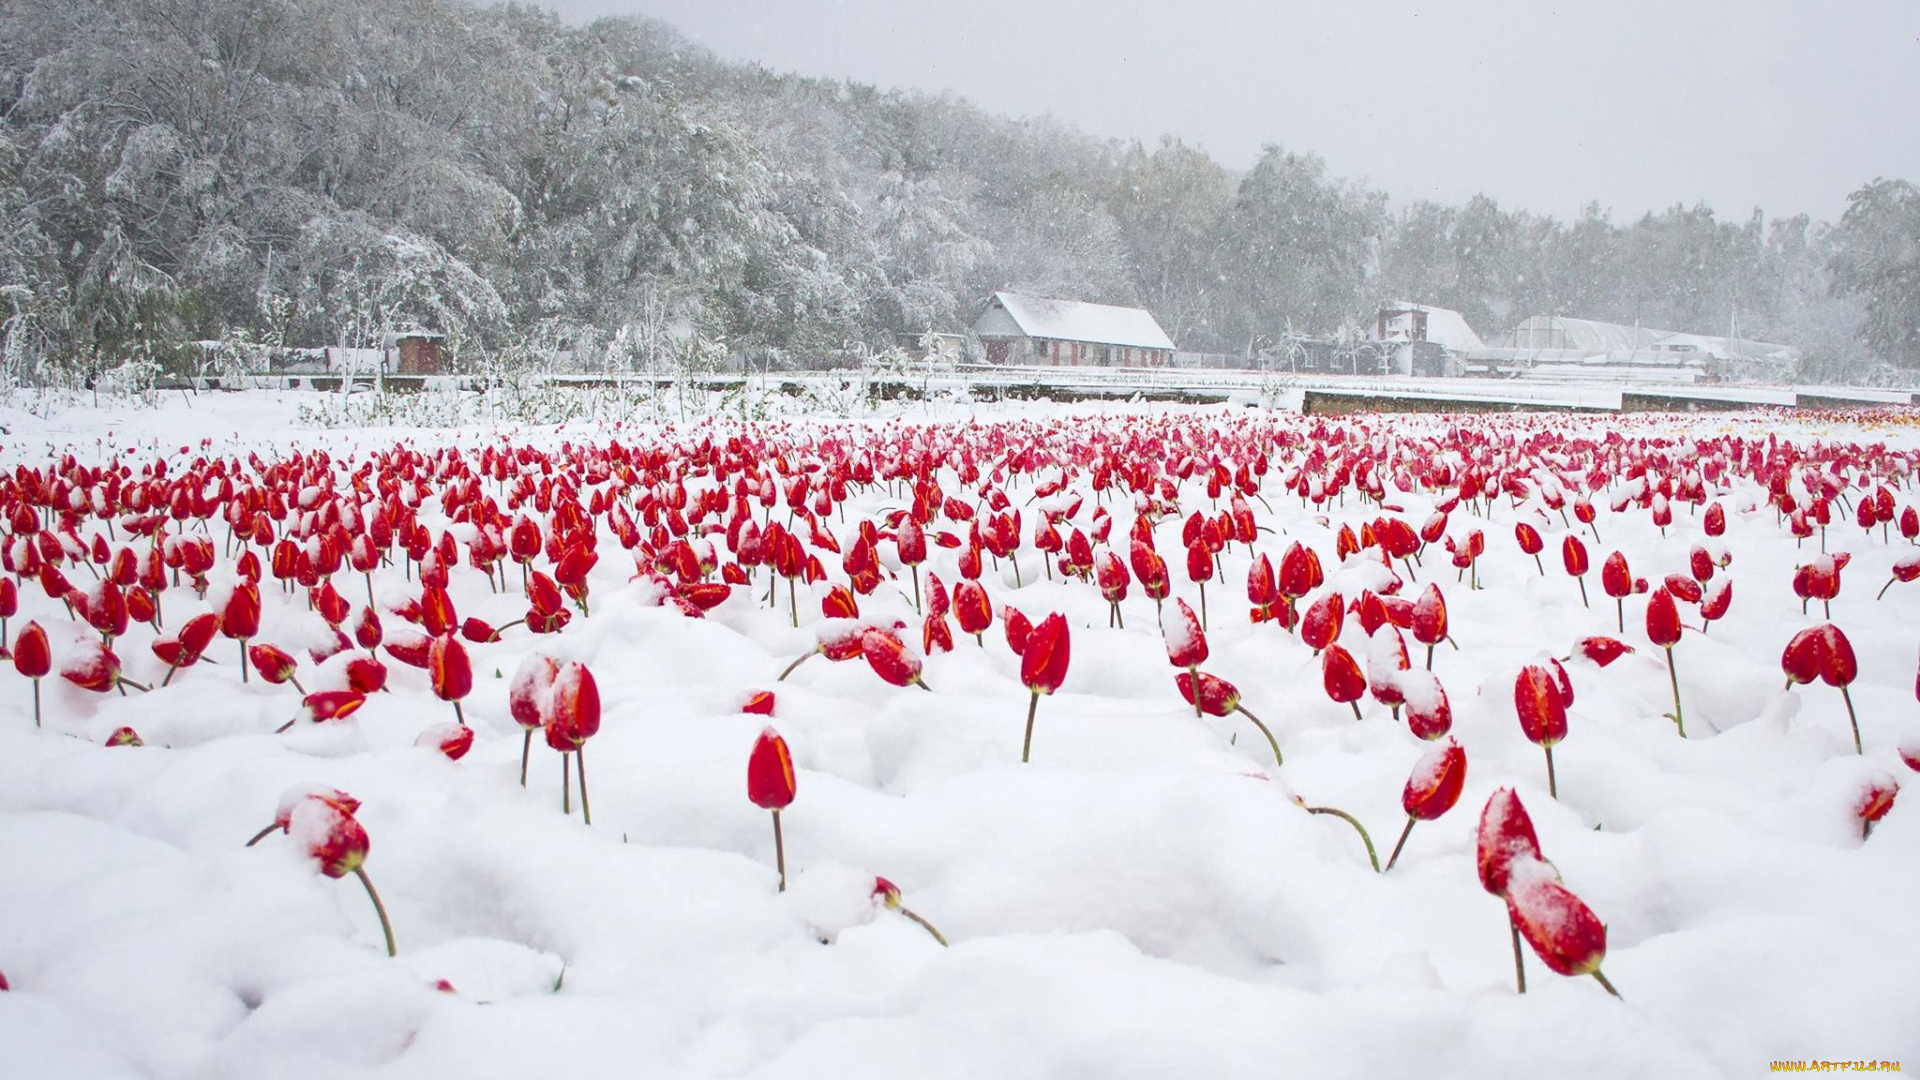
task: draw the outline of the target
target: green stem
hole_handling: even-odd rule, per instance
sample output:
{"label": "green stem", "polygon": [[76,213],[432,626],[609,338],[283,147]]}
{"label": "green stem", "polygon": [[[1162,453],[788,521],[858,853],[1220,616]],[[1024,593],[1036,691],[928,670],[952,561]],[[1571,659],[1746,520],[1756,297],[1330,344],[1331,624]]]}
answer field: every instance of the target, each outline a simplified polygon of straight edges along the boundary
{"label": "green stem", "polygon": [[1381,869],[1373,844],[1367,831],[1359,821],[1345,812],[1331,807],[1313,807],[1309,806],[1304,809],[1313,814],[1328,814],[1338,817],[1347,822],[1359,832],[1365,845],[1373,869],[1378,873]]}
{"label": "green stem", "polygon": [[256,845],[274,831],[280,828],[278,822],[270,824],[266,827],[262,829],[246,842],[245,847],[251,847]]}
{"label": "green stem", "polygon": [[391,957],[397,956],[397,951],[393,931],[384,905],[372,882],[362,867],[356,867],[353,871],[363,885],[375,908],[382,927],[388,954]]}
{"label": "green stem", "polygon": [[776,681],[783,681],[805,661],[818,653],[818,648],[800,656],[786,667],[779,676]]}
{"label": "green stem", "polygon": [[1281,751],[1273,734],[1261,720],[1243,707],[1236,706],[1235,710],[1244,716],[1258,728],[1266,738],[1275,755],[1277,767],[1284,764]]}
{"label": "green stem", "polygon": [[1390,871],[1394,866],[1413,828],[1417,822],[1416,818],[1409,815],[1406,825],[1390,855],[1385,871]]}
{"label": "green stem", "polygon": [[1617,990],[1604,975],[1600,970],[1597,969],[1590,973],[1609,993],[1618,999],[1624,1000]]}
{"label": "green stem", "polygon": [[520,780],[520,784],[524,789],[527,785],[527,778],[531,740],[533,729],[526,729],[524,733]]}
{"label": "green stem", "polygon": [[1526,981],[1521,941],[1517,923],[1512,921],[1512,917],[1510,912],[1510,929],[1518,991],[1523,995],[1526,991]]}
{"label": "green stem", "polygon": [[1584,587],[1584,576],[1576,576],[1576,580],[1579,585],[1583,603],[1583,607],[1590,609],[1590,604],[1587,593]]}
{"label": "green stem", "polygon": [[590,805],[584,761],[584,742],[575,752],[577,759],[578,782],[582,797],[583,820],[586,825],[591,826]]}
{"label": "green stem", "polygon": [[784,844],[780,813],[780,809],[773,809],[772,813],[776,846],[776,858],[779,877],[779,892],[786,892],[786,874],[784,860]]}
{"label": "green stem", "polygon": [[563,815],[570,815],[571,811],[570,797],[571,793],[571,758],[569,753],[562,751],[563,773]]}
{"label": "green stem", "polygon": [[1848,711],[1856,746],[1856,754],[1863,754],[1862,742],[1858,726],[1856,713],[1852,704],[1848,687],[1844,685],[1840,687]]}
{"label": "green stem", "polygon": [[1039,695],[1038,691],[1032,691],[1029,708],[1026,721],[1025,736],[1023,743],[1022,764],[1029,762],[1031,740]]}
{"label": "green stem", "polygon": [[1544,748],[1549,779],[1550,797],[1557,800],[1557,783],[1551,745],[1546,745]]}
{"label": "green stem", "polygon": [[1667,646],[1665,650],[1669,668],[1670,680],[1674,697],[1675,709],[1673,716],[1680,736],[1685,739],[1684,723],[1680,694],[1677,679],[1677,670],[1675,666],[1674,653],[1672,646]]}
{"label": "green stem", "polygon": [[918,924],[928,932],[941,946],[945,947],[949,945],[947,940],[930,922],[911,910],[901,906],[898,910],[902,915]]}

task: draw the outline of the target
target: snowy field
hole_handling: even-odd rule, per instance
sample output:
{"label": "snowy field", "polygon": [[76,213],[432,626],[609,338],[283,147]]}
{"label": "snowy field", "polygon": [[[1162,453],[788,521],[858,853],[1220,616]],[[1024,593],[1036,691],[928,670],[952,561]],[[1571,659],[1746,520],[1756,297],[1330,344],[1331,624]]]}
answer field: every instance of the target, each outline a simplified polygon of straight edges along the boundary
{"label": "snowy field", "polygon": [[[25,1078],[710,1077],[1749,1076],[1777,1061],[1920,1062],[1920,792],[1901,797],[1867,833],[1861,811],[1920,759],[1920,581],[1886,583],[1914,552],[1900,521],[1919,507],[1913,414],[1308,419],[1265,411],[1020,407],[891,420],[665,429],[628,423],[494,431],[295,430],[296,397],[202,397],[157,409],[5,414],[0,499],[16,656],[29,619],[47,633],[50,673],[36,685],[0,664],[0,1076]],[[1517,857],[1508,903],[1484,889],[1476,848],[1483,807],[1499,788],[1516,793],[1559,880],[1605,924],[1605,980],[1556,974],[1528,947],[1518,994],[1510,911],[1551,944],[1579,936],[1577,919],[1545,868]],[[337,719],[315,722],[296,688],[241,669],[241,642],[216,632],[199,662],[170,670],[160,657],[196,614],[229,615],[251,569],[263,604],[250,644],[283,648],[306,691],[351,699],[349,662],[379,659],[387,683]],[[1385,864],[1409,817],[1402,797],[1430,750],[1440,686],[1467,766],[1456,806],[1412,829],[1391,872],[1375,871],[1350,814]],[[598,731],[564,759],[570,698],[533,695],[530,774],[508,687],[532,656],[586,665],[602,702]],[[1197,646],[1173,598],[1201,610],[1193,550],[1212,560],[1202,672],[1230,681],[1285,756],[1243,715],[1195,717],[1168,651]],[[772,814],[748,799],[749,758],[769,724],[791,751],[791,802],[779,815],[789,887],[780,892]],[[1825,608],[1857,656],[1857,677],[1829,651],[1800,652],[1809,682],[1786,689],[1782,652]],[[1061,670],[1032,639],[1023,665],[1006,632],[1009,604],[1034,623],[1060,613],[1071,649]],[[351,866],[315,855],[359,825],[398,955]],[[1141,512],[1172,591],[1163,634],[1132,538]],[[922,606],[939,578],[952,606],[933,629],[916,606],[910,523],[923,518]],[[245,846],[300,786],[347,791],[360,805],[295,798],[292,827]],[[446,605],[422,587],[420,555],[465,627],[414,667]],[[975,641],[957,588],[974,560],[993,622]],[[98,647],[118,603],[134,611],[111,647],[132,687],[115,691]],[[474,739],[457,761],[436,745],[455,736],[458,649],[472,669],[460,712]],[[789,529],[791,565],[750,565],[739,549]],[[1660,616],[1676,591],[1680,735]],[[562,786],[563,763],[586,762],[592,822]],[[1260,558],[1276,571],[1264,621],[1248,618]],[[1585,603],[1561,556],[1569,535],[1586,548]],[[873,895],[878,875],[949,944]],[[1576,645],[1613,638],[1633,649],[1602,667]],[[1013,553],[997,557],[993,518],[1018,510]],[[866,656],[811,659],[778,681],[795,657],[853,641]],[[1338,652],[1312,649],[1339,593]],[[522,517],[539,535],[523,566],[508,549]],[[1617,605],[1603,566],[1617,550],[1630,568]],[[1077,530],[1101,573],[1071,578]],[[1448,621],[1427,665],[1436,582]],[[1532,740],[1564,715],[1566,734],[1548,757]],[[1341,694],[1346,654],[1366,688],[1350,705]],[[48,594],[44,552],[79,597]],[[1425,529],[1430,542],[1403,558],[1382,550]],[[1130,579],[1111,628],[1111,564]],[[1820,548],[1849,556],[1832,591]],[[361,647],[370,595],[383,640]],[[1540,535],[1540,563],[1520,547],[1518,525]],[[755,794],[785,774],[762,757]],[[1860,527],[1862,503],[1894,516]]]}

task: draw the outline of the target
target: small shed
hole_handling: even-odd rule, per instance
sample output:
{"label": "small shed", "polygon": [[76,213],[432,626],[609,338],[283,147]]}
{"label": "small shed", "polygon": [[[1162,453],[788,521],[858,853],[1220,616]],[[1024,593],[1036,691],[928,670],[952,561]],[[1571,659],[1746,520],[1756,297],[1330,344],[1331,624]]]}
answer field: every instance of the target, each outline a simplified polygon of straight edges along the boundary
{"label": "small shed", "polygon": [[438,375],[444,373],[442,347],[443,335],[423,330],[414,329],[390,333],[383,344],[388,357],[384,364],[385,370],[401,375]]}
{"label": "small shed", "polygon": [[1169,365],[1176,347],[1151,313],[1142,309],[1023,295],[1004,291],[994,293],[972,327],[983,346],[988,363],[1073,366],[1135,366],[1160,367]]}

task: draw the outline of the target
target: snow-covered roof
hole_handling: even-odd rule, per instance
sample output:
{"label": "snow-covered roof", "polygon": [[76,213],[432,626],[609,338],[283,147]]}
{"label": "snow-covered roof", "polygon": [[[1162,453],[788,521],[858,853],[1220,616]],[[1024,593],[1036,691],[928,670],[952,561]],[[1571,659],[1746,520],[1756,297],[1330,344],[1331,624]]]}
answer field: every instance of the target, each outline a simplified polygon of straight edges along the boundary
{"label": "snow-covered roof", "polygon": [[1022,295],[1003,291],[994,294],[982,316],[983,320],[996,311],[1004,311],[1027,337],[1033,337],[1152,349],[1173,350],[1175,345],[1149,312],[1141,309]]}
{"label": "snow-covered roof", "polygon": [[1482,340],[1458,311],[1430,305],[1408,302],[1394,302],[1386,307],[1393,311],[1420,311],[1426,314],[1425,340],[1458,352],[1484,348]]}

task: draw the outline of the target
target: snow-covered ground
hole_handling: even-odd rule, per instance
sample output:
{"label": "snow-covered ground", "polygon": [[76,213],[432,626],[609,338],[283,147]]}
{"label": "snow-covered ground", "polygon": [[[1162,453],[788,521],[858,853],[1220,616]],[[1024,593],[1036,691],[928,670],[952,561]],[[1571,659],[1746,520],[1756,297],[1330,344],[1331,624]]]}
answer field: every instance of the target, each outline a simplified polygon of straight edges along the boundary
{"label": "snow-covered ground", "polygon": [[[1664,537],[1641,508],[1612,511],[1606,495],[1626,488],[1615,461],[1591,531],[1500,497],[1488,520],[1455,508],[1448,534],[1486,531],[1474,592],[1433,543],[1400,595],[1441,583],[1456,643],[1433,656],[1470,764],[1459,805],[1414,829],[1392,873],[1375,873],[1353,828],[1295,803],[1342,808],[1368,826],[1383,863],[1405,820],[1401,790],[1428,746],[1369,697],[1360,721],[1322,690],[1321,663],[1295,633],[1247,620],[1248,547],[1229,543],[1208,596],[1209,672],[1232,681],[1285,750],[1284,767],[1243,717],[1197,719],[1177,691],[1152,602],[1134,580],[1116,630],[1097,587],[1044,574],[1031,535],[1040,510],[1086,496],[1073,524],[1088,530],[1097,504],[1083,468],[1066,492],[1029,502],[1038,473],[1001,478],[1025,525],[1019,568],[989,557],[982,578],[995,608],[1067,616],[1072,660],[1062,689],[1038,703],[1030,765],[1019,760],[1030,695],[1000,626],[923,660],[929,691],[886,684],[860,659],[783,667],[815,646],[827,587],[848,577],[825,551],[826,580],[765,606],[766,569],[699,620],[668,604],[601,518],[590,609],[558,634],[473,644],[472,753],[453,762],[415,738],[454,717],[421,670],[387,659],[390,686],[348,719],[272,734],[300,708],[293,688],[242,681],[233,640],[152,693],[88,693],[56,675],[85,634],[28,578],[10,632],[38,619],[53,638],[57,673],[40,684],[46,727],[35,731],[30,683],[0,670],[0,1076],[29,1078],[938,1076],[942,1077],[1745,1076],[1779,1060],[1920,1061],[1920,790],[1906,795],[1863,841],[1855,803],[1873,779],[1913,780],[1897,749],[1919,738],[1920,581],[1874,595],[1909,545],[1835,506],[1826,546],[1853,554],[1831,614],[1858,652],[1859,755],[1840,692],[1820,682],[1783,690],[1781,649],[1807,625],[1790,579],[1819,543],[1797,544],[1750,478],[1725,478],[1726,536],[1706,542],[1701,511],[1676,500]],[[572,445],[713,446],[739,430],[602,425],[504,432],[297,431],[293,397],[201,397],[159,409],[4,416],[3,467],[167,461],[176,475],[200,449],[243,462],[326,448],[341,490],[372,453]],[[1516,994],[1506,910],[1475,874],[1475,824],[1491,792],[1515,788],[1563,880],[1607,923],[1610,996],[1593,979],[1556,977],[1527,953],[1528,993]],[[1359,418],[1346,424],[1237,411],[1032,407],[958,415],[925,445],[1084,446],[1099,437],[1161,439],[1143,460],[1172,461],[1171,433],[1303,432],[1327,452],[1449,430],[1444,418]],[[1462,428],[1551,463],[1577,440],[1624,434],[1686,473],[1696,436],[1920,445],[1898,419],[1734,414],[1709,418],[1483,417]],[[1419,528],[1447,492],[1387,490],[1388,512],[1352,492],[1314,507],[1283,487],[1301,452],[1279,449],[1260,484],[1258,553],[1277,563],[1294,540],[1316,550],[1328,583],[1353,599],[1388,576],[1367,554],[1337,560],[1336,533],[1390,513]],[[605,708],[588,750],[593,822],[562,813],[560,756],[536,740],[525,790],[507,683],[533,653],[589,666]],[[1689,737],[1676,735],[1666,661],[1645,633],[1646,594],[1627,597],[1622,634],[1599,567],[1614,549],[1656,586],[1701,543],[1730,555],[1731,611],[1674,650]],[[243,846],[299,783],[350,791],[399,948],[394,960],[359,883],[323,876],[294,836]],[[1591,635],[1618,636],[1638,650],[1605,668],[1574,658],[1569,735],[1554,751],[1559,799],[1517,721],[1512,687],[1522,665]],[[778,892],[771,817],[745,798],[748,753],[769,722],[791,745],[798,795],[782,816],[790,890]],[[320,617],[267,576],[260,637],[298,654],[308,689],[337,684],[342,660],[313,666],[304,651],[331,637]],[[859,608],[921,650],[911,583],[888,541],[877,546],[887,577]],[[449,588],[461,615],[510,624],[528,608],[511,564],[505,593],[463,562]],[[894,445],[911,430],[898,422],[785,424],[748,433],[785,444]],[[1154,533],[1179,597],[1199,608],[1180,537],[1188,511],[1215,512],[1199,471]],[[872,484],[820,522],[843,547],[909,501],[903,487]],[[389,638],[412,630],[393,612],[420,592],[395,563],[372,579]],[[138,624],[115,647],[131,679],[156,685],[166,672]],[[1557,562],[1568,531],[1586,539],[1591,608]],[[161,598],[168,633],[209,604],[182,583]],[[869,896],[881,874],[952,946]],[[1133,505],[1108,493],[1114,548],[1125,561]],[[1520,520],[1546,537],[1544,576],[1514,542]],[[977,504],[996,462],[971,486],[942,468],[944,493]],[[959,552],[931,543],[928,571],[955,585]],[[1351,615],[1340,641],[1365,664],[1369,643]],[[741,712],[757,690],[775,691],[772,718]],[[448,525],[433,494],[419,510],[435,537]],[[351,569],[336,584],[358,608],[366,589]],[[124,725],[146,745],[103,746]],[[1861,449],[1848,475],[1886,459]]]}

